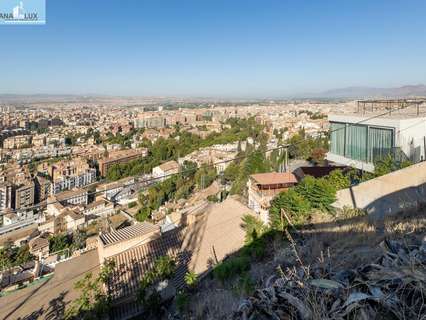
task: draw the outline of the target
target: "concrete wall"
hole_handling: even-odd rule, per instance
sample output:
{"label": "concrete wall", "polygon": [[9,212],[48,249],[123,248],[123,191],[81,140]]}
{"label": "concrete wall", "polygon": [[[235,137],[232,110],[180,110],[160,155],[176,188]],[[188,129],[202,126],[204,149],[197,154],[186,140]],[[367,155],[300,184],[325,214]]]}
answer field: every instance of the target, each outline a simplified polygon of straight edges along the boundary
{"label": "concrete wall", "polygon": [[411,160],[415,162],[420,160],[420,158],[425,155],[424,144],[424,138],[426,135],[426,122],[425,118],[414,118],[412,119],[407,119],[401,120],[399,128],[397,128],[396,137],[396,145],[401,147],[404,152]]}
{"label": "concrete wall", "polygon": [[381,217],[388,214],[394,214],[408,210],[415,209],[420,205],[426,203],[426,162],[422,162],[391,173],[362,183],[356,186],[346,189],[341,190],[337,192],[337,201],[332,205],[336,208],[341,209],[344,207],[364,209],[373,216]]}

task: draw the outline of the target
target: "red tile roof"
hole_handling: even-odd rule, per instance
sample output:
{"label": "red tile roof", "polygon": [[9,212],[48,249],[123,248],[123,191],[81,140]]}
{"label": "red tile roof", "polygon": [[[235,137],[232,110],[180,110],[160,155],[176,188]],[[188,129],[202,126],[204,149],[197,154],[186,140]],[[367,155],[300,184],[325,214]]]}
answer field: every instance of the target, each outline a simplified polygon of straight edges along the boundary
{"label": "red tile roof", "polygon": [[[111,279],[108,284],[108,290],[114,300],[131,295],[137,292],[143,275],[152,268],[155,260],[160,257],[165,255],[176,258],[177,268],[173,281],[176,287],[182,287],[184,283],[183,278],[186,272],[188,256],[185,252],[181,252],[181,246],[186,228],[181,227],[168,232],[162,236],[149,242],[125,251],[109,258],[115,261],[115,268]],[[185,268],[184,271],[179,269]]]}
{"label": "red tile roof", "polygon": [[286,184],[297,183],[297,179],[296,178],[292,173],[288,172],[280,173],[274,172],[270,172],[268,173],[264,173],[254,174],[250,176],[251,178],[255,180],[257,184],[265,185],[272,184]]}

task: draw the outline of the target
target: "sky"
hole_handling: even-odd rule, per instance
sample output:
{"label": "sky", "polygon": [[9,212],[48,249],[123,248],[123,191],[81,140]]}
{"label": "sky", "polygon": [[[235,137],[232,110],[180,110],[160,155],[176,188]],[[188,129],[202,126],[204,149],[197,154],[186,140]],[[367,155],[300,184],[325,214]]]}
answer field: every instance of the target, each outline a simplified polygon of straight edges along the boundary
{"label": "sky", "polygon": [[353,86],[393,87],[402,85],[426,83],[426,18],[426,0],[384,0],[197,0],[46,0],[46,25],[30,26],[22,25],[6,26],[0,25],[0,93],[27,94],[93,94],[147,96],[265,97],[276,97]]}

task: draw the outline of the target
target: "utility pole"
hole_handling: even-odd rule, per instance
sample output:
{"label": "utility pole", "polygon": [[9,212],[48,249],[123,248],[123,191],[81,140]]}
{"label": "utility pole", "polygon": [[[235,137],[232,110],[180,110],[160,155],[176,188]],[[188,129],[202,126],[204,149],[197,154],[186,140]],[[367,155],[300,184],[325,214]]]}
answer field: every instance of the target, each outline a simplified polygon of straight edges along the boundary
{"label": "utility pole", "polygon": [[205,189],[204,188],[205,181],[205,177],[203,174],[201,177],[201,190]]}
{"label": "utility pole", "polygon": [[288,170],[288,149],[286,146],[285,151],[285,165],[284,172],[287,172]]}

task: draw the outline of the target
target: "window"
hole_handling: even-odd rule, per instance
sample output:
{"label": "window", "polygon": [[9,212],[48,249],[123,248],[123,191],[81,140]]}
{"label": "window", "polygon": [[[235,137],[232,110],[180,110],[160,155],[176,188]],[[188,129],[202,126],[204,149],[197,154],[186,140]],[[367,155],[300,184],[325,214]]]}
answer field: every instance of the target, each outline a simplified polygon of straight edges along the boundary
{"label": "window", "polygon": [[346,125],[342,123],[331,123],[331,144],[330,149],[333,154],[344,156],[345,144],[345,127]]}
{"label": "window", "polygon": [[368,134],[369,151],[368,158],[368,162],[373,162],[377,160],[382,159],[392,151],[393,141],[393,130],[389,129],[370,127]]}
{"label": "window", "polygon": [[359,125],[348,125],[346,129],[346,157],[356,160],[365,161],[367,160],[367,126]]}
{"label": "window", "polygon": [[373,163],[389,154],[392,150],[394,141],[393,140],[393,130],[388,128],[371,127],[366,125],[362,125],[339,123],[335,123],[331,122],[331,136],[330,151],[334,154],[344,156],[350,159]]}

